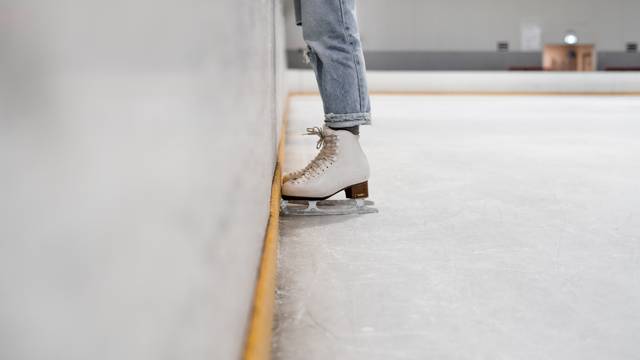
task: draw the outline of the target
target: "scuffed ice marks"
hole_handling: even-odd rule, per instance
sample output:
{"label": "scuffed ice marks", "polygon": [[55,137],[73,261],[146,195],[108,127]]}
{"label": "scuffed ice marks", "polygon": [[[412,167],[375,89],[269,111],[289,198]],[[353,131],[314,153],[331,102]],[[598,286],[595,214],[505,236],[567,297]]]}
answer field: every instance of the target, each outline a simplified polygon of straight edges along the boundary
{"label": "scuffed ice marks", "polygon": [[[475,359],[480,358],[537,359],[636,359],[636,334],[640,334],[640,218],[635,216],[640,197],[634,180],[640,177],[640,126],[636,118],[640,110],[638,97],[373,97],[377,125],[362,129],[362,143],[372,166],[370,191],[381,211],[377,214],[341,217],[281,218],[278,310],[274,354],[276,359]],[[323,112],[319,97],[295,97],[290,108],[290,130],[314,125]],[[287,167],[297,168],[314,155],[299,152],[314,146],[292,138],[287,151]]]}

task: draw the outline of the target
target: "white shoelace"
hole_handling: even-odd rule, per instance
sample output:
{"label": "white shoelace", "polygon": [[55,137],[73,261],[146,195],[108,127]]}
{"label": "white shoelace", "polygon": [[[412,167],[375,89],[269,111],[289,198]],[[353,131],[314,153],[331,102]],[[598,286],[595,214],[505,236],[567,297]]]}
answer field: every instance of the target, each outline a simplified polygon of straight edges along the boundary
{"label": "white shoelace", "polygon": [[289,177],[292,181],[299,183],[315,177],[324,172],[336,160],[338,143],[337,145],[337,135],[328,135],[319,127],[314,127],[310,128],[307,128],[307,133],[303,135],[317,135],[319,138],[315,147],[321,151],[318,154],[305,168],[290,174]]}

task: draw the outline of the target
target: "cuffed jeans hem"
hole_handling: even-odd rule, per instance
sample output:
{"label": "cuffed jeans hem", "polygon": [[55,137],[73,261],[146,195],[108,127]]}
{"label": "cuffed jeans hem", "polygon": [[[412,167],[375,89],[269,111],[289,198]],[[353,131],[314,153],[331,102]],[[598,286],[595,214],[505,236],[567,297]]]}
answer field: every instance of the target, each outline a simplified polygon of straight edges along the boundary
{"label": "cuffed jeans hem", "polygon": [[336,128],[343,128],[356,126],[363,125],[371,125],[371,113],[352,113],[348,114],[325,114],[325,122],[329,127]]}

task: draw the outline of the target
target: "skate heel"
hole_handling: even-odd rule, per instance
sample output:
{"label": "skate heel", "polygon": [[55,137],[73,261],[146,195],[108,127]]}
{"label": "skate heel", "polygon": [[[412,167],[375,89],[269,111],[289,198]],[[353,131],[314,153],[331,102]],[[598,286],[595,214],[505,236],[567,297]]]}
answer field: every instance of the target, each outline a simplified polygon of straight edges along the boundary
{"label": "skate heel", "polygon": [[366,198],[369,196],[368,191],[368,181],[366,181],[361,183],[350,186],[345,189],[346,197],[352,199],[361,199]]}

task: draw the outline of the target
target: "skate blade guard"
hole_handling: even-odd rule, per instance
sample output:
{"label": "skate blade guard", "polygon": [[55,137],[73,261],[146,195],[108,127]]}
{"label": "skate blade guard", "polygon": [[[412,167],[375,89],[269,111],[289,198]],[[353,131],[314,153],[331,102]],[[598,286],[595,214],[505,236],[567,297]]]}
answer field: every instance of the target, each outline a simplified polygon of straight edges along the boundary
{"label": "skate blade guard", "polygon": [[379,211],[376,208],[372,207],[375,203],[369,200],[361,199],[327,200],[286,200],[282,199],[280,206],[281,214],[287,216],[317,216],[338,215],[361,214],[376,213]]}

